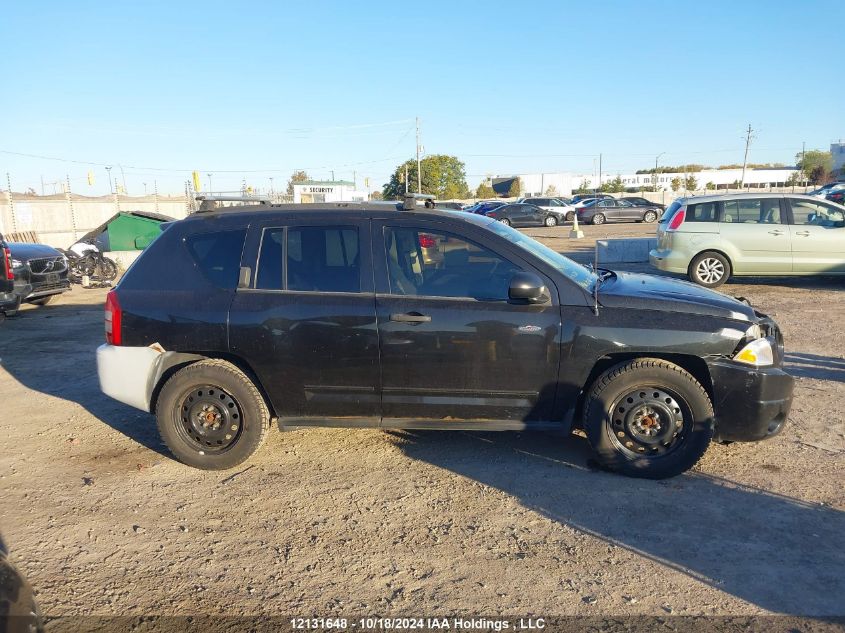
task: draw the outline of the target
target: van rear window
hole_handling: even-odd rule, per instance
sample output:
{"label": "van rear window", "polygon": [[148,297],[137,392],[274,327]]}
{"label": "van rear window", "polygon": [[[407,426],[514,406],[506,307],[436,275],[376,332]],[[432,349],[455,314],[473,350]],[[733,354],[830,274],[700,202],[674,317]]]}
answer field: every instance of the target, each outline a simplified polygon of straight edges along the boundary
{"label": "van rear window", "polygon": [[666,210],[660,219],[660,223],[668,223],[677,210],[683,206],[682,200],[675,200]]}
{"label": "van rear window", "polygon": [[686,222],[718,222],[718,202],[708,202],[688,206],[685,219]]}

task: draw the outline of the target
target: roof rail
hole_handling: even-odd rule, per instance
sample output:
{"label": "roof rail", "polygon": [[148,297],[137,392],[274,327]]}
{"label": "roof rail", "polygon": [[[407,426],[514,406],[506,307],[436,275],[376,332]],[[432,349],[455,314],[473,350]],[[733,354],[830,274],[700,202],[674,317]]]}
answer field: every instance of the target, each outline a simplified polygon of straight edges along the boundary
{"label": "roof rail", "polygon": [[202,195],[196,195],[195,199],[201,202],[200,206],[197,212],[205,212],[215,210],[219,208],[217,202],[250,202],[256,204],[263,204],[268,205],[272,203],[269,197],[260,197],[240,195]]}

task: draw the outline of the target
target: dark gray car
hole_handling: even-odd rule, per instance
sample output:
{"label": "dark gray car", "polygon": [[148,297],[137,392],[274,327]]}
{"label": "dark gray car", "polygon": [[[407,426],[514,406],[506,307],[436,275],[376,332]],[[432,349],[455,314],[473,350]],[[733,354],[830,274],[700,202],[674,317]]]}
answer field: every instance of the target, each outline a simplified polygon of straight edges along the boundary
{"label": "dark gray car", "polygon": [[516,227],[544,226],[553,227],[563,223],[565,219],[565,210],[563,206],[560,211],[545,209],[535,205],[522,203],[512,203],[484,212],[486,216],[500,221],[505,224]]}
{"label": "dark gray car", "polygon": [[588,202],[585,206],[577,208],[579,222],[587,222],[598,225],[608,222],[655,222],[662,216],[662,209],[656,206],[648,207],[637,206],[623,199],[607,198]]}

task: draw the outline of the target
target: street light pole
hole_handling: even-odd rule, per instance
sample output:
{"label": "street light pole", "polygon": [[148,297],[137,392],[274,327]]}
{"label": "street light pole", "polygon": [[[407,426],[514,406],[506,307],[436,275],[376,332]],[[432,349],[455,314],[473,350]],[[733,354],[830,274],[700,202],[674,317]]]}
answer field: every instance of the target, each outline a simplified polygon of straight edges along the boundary
{"label": "street light pole", "polygon": [[110,166],[106,166],[105,168],[107,172],[108,176],[108,179],[110,187],[110,194],[113,194],[114,192],[110,175],[112,167]]}
{"label": "street light pole", "polygon": [[212,190],[212,183],[211,176],[212,178],[212,173],[207,173],[208,180],[209,186],[209,194],[211,194]]}
{"label": "street light pole", "polygon": [[663,156],[665,153],[664,151],[656,156],[655,161],[655,166],[653,174],[654,174],[653,179],[653,189],[656,193],[657,189],[657,174],[658,164],[659,158]]}

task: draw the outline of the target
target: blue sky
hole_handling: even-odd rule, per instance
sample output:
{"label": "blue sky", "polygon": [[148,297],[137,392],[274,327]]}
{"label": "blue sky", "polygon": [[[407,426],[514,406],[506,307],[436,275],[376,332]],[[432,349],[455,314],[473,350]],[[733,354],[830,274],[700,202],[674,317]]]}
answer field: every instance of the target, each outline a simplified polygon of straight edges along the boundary
{"label": "blue sky", "polygon": [[[180,191],[191,169],[212,173],[213,189],[237,189],[244,178],[254,187],[284,186],[293,168],[306,168],[314,178],[369,178],[371,188],[379,188],[398,163],[414,154],[414,117],[420,116],[425,152],[455,154],[465,162],[471,185],[487,174],[564,170],[590,173],[600,152],[605,174],[648,167],[662,151],[662,164],[742,162],[744,128],[750,123],[758,132],[748,160],[790,162],[801,147],[828,149],[830,142],[845,136],[845,85],[840,75],[845,4],[841,1],[569,2],[311,2],[7,2],[0,28],[3,89],[0,101],[0,173],[10,172],[15,191],[70,177],[74,191],[94,195],[109,191],[104,166],[108,164],[136,195],[156,180],[160,191]],[[9,151],[80,162],[65,162],[15,155]],[[97,175],[94,187],[85,182],[89,169]]]}

